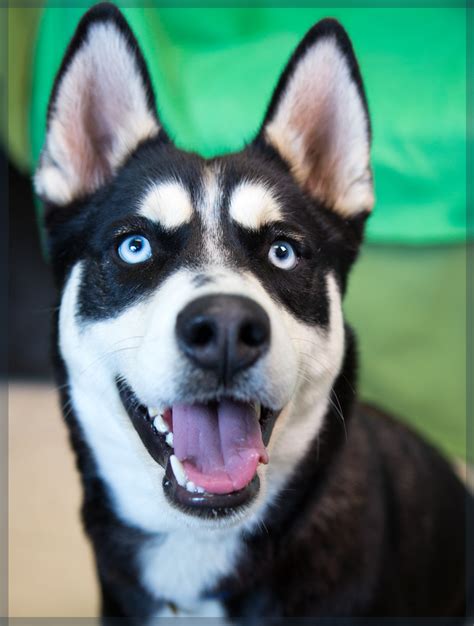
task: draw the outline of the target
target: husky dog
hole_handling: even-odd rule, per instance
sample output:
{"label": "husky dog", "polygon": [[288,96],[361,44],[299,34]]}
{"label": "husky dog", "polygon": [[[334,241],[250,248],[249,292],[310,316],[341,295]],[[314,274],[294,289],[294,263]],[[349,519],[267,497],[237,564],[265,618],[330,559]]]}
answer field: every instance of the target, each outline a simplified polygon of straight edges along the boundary
{"label": "husky dog", "polygon": [[45,143],[35,177],[36,190],[44,203],[50,250],[59,294],[56,325],[58,382],[84,488],[83,520],[95,552],[104,616],[121,616],[136,624],[167,614],[240,617],[256,621],[281,616],[460,615],[465,607],[464,542],[465,489],[447,464],[432,448],[396,421],[356,402],[356,353],[354,335],[344,321],[341,302],[374,200],[370,156],[371,125],[361,77],[349,38],[340,24],[330,18],[315,24],[296,49],[280,79],[255,139],[240,152],[208,160],[176,148],[161,124],[145,62],[130,28],[117,8],[101,3],[85,14],[67,50],[52,90]]}

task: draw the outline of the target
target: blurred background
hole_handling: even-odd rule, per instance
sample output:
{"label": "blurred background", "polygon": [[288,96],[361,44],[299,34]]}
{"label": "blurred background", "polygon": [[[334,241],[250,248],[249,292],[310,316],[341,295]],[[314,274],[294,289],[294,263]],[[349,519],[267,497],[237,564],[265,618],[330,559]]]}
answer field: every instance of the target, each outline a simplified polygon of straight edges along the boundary
{"label": "blurred background", "polygon": [[[350,34],[362,69],[373,123],[373,158],[377,203],[369,223],[365,247],[352,275],[345,307],[348,319],[357,330],[361,360],[360,381],[361,396],[407,421],[462,466],[466,458],[466,249],[469,239],[466,223],[466,10],[445,3],[444,8],[271,8],[161,8],[159,1],[142,8],[129,1],[123,10],[139,40],[152,73],[161,120],[179,146],[210,156],[239,148],[255,134],[278,77],[294,47],[313,23],[326,16],[338,17]],[[77,2],[74,8],[51,3],[35,8],[8,8],[8,63],[3,65],[8,83],[8,128],[1,131],[0,150],[8,157],[10,240],[9,334],[10,404],[9,458],[10,608],[11,616],[95,616],[98,606],[91,554],[79,524],[80,489],[52,381],[50,358],[50,317],[56,302],[43,241],[41,208],[34,200],[30,181],[44,138],[46,108],[54,76],[78,20],[91,3]]]}

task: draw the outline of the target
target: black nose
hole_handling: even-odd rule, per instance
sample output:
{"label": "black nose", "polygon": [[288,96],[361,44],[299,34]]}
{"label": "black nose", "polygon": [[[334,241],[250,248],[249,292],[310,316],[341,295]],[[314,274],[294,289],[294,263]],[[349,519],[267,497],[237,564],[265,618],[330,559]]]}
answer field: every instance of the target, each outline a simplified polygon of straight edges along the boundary
{"label": "black nose", "polygon": [[182,351],[195,363],[202,368],[214,371],[223,383],[228,383],[235,374],[253,365],[268,350],[270,337],[270,324],[268,316],[261,306],[249,298],[233,295],[210,295],[199,298],[188,304],[178,316],[176,327],[178,343]]}

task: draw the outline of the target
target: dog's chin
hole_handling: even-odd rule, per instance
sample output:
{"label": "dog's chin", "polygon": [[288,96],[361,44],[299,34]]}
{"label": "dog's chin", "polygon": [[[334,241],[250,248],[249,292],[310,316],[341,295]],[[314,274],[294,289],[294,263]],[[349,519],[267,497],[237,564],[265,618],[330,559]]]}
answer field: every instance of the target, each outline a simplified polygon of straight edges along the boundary
{"label": "dog's chin", "polygon": [[205,403],[183,405],[177,403],[170,407],[148,407],[142,404],[124,379],[117,379],[117,387],[124,407],[141,440],[152,458],[165,470],[162,485],[166,497],[171,506],[187,516],[227,523],[245,518],[260,491],[260,481],[257,471],[260,464],[269,462],[266,450],[279,412],[262,406],[257,402],[242,402],[230,396],[220,397]]}

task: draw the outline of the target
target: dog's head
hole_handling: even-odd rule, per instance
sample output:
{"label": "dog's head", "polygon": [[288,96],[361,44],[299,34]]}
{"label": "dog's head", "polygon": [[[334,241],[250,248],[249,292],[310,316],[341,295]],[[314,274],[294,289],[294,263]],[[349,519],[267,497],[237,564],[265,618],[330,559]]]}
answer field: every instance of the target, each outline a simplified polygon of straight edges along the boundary
{"label": "dog's head", "polygon": [[337,21],[324,20],[312,28],[297,48],[279,82],[256,138],[242,152],[208,160],[175,148],[157,116],[150,79],[138,45],[120,12],[111,5],[99,5],[87,13],[78,27],[57,77],[50,102],[46,140],[35,178],[36,189],[44,201],[51,253],[60,288],[59,350],[67,372],[71,403],[101,476],[109,486],[116,505],[126,519],[151,530],[182,524],[228,524],[258,518],[257,513],[277,494],[322,428],[333,383],[341,368],[345,345],[341,298],[362,237],[363,224],[374,203],[369,155],[370,125],[361,78],[349,39]]}

